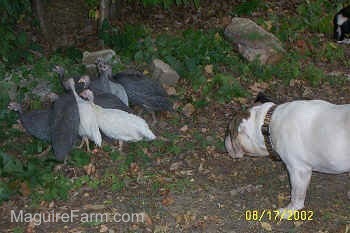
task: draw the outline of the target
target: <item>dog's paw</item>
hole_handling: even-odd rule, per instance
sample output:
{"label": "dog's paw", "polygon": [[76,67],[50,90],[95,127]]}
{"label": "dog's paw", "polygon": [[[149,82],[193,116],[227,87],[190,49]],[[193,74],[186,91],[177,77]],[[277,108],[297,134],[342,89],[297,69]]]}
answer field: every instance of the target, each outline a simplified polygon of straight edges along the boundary
{"label": "dog's paw", "polygon": [[303,206],[299,207],[294,206],[290,205],[287,206],[283,208],[278,209],[278,213],[280,217],[280,219],[284,219],[286,220],[291,218],[294,214],[294,212],[299,210],[303,208]]}

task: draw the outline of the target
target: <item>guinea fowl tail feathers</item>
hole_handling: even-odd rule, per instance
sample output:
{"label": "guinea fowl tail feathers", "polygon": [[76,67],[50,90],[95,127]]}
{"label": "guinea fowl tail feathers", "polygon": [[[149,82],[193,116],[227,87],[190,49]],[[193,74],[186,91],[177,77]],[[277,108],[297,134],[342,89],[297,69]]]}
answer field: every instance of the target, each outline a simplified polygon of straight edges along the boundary
{"label": "guinea fowl tail feathers", "polygon": [[147,124],[147,127],[143,128],[143,136],[145,139],[146,140],[152,140],[156,139],[156,137],[153,133],[149,128]]}
{"label": "guinea fowl tail feathers", "polygon": [[174,111],[172,102],[170,101],[168,97],[158,96],[150,96],[144,98],[144,102],[143,106],[147,109],[153,111]]}

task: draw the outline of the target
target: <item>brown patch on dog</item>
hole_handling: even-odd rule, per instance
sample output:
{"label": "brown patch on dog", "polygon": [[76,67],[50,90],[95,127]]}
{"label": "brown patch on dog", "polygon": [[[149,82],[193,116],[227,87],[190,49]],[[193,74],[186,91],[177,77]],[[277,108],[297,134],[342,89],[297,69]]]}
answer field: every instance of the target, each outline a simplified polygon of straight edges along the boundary
{"label": "brown patch on dog", "polygon": [[238,134],[238,128],[243,119],[248,119],[250,116],[250,112],[247,110],[243,110],[241,111],[237,111],[236,114],[234,114],[231,121],[230,121],[226,130],[225,137],[230,136],[231,142],[231,144],[233,139],[234,141]]}

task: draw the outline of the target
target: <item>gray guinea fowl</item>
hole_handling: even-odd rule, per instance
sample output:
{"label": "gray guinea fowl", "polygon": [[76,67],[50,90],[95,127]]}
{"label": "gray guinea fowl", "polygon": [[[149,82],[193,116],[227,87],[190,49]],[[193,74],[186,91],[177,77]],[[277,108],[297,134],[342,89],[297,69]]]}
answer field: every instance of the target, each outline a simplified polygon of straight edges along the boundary
{"label": "gray guinea fowl", "polygon": [[41,110],[34,110],[29,112],[23,113],[21,105],[18,103],[13,102],[9,103],[8,109],[18,112],[19,114],[20,121],[26,132],[35,137],[39,139],[48,142],[52,141],[51,140],[49,126],[49,114],[50,110],[49,109]]}
{"label": "gray guinea fowl", "polygon": [[81,79],[77,82],[82,83],[84,83],[84,87],[87,88],[91,89],[95,94],[95,99],[94,97],[95,104],[96,104],[104,108],[109,108],[118,109],[131,113],[133,112],[120,98],[113,94],[106,92],[105,92],[100,89],[96,88],[96,86],[92,85],[90,85],[94,82],[90,82],[90,77],[86,75],[81,77]]}
{"label": "gray guinea fowl", "polygon": [[[153,120],[156,121],[154,114],[155,111],[173,111],[171,100],[170,102],[169,97],[164,89],[158,81],[153,80],[139,72],[135,71],[129,71],[127,72],[120,72],[116,74],[111,76],[111,79],[118,83],[122,85],[127,93],[130,104],[132,104],[140,106],[144,109],[152,113]],[[105,66],[99,65],[102,67],[108,69],[111,71],[111,67],[105,64]]]}
{"label": "gray guinea fowl", "polygon": [[78,137],[78,132],[80,121],[79,115],[78,108],[77,104],[72,92],[70,92],[62,95],[55,101],[50,112],[49,116],[49,120],[51,140],[52,145],[55,156],[57,160],[62,161],[66,161],[69,153],[72,149],[76,142]]}
{"label": "gray guinea fowl", "polygon": [[151,112],[153,120],[153,124],[157,122],[155,112],[162,111],[173,111],[172,104],[167,94],[158,81],[152,80],[143,74],[136,72],[121,72],[116,74],[112,78],[118,82],[123,85],[128,95],[129,101],[132,104],[137,105],[141,107],[146,111]]}
{"label": "gray guinea fowl", "polygon": [[102,58],[98,58],[96,61],[96,65],[97,69],[99,75],[98,75],[97,79],[89,82],[89,89],[93,91],[96,94],[105,93],[109,93],[114,95],[120,99],[124,104],[128,106],[129,104],[128,97],[126,92],[123,86],[118,83],[111,81],[109,78],[112,74],[111,70],[105,68],[105,63],[104,63]]}

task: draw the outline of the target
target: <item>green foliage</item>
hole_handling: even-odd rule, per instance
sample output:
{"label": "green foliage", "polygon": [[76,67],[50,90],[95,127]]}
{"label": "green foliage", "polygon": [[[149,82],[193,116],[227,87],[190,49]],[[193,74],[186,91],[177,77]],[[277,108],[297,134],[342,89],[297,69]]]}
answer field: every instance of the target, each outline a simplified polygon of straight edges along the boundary
{"label": "green foliage", "polygon": [[311,84],[316,86],[317,85],[325,78],[325,75],[323,71],[319,68],[312,64],[308,64],[305,68],[304,72],[302,76],[304,79],[310,81]]}
{"label": "green foliage", "polygon": [[2,37],[0,41],[0,59],[7,64],[11,64],[26,61],[33,61],[34,55],[30,53],[28,49],[36,50],[40,48],[29,42],[26,33],[16,28],[19,23],[21,23],[30,12],[31,10],[30,1],[26,0],[14,1],[6,0],[2,0],[0,3],[0,12],[2,12],[0,22],[0,34]]}
{"label": "green foliage", "polygon": [[[8,199],[12,195],[16,193],[19,188],[20,182],[27,182],[32,192],[31,194],[34,199],[47,200],[58,199],[65,199],[71,186],[69,179],[62,176],[53,174],[52,169],[55,163],[49,160],[44,160],[28,156],[25,160],[21,160],[0,151],[0,176],[6,178],[7,182],[1,181],[0,196],[0,202]],[[44,190],[43,194],[38,195],[40,190]]]}
{"label": "green foliage", "polygon": [[247,92],[240,84],[238,81],[231,76],[230,75],[218,74],[205,84],[203,90],[203,95],[206,96],[212,97],[212,98],[217,100],[220,102],[226,102],[230,101],[233,97],[246,97],[248,93]]}
{"label": "green foliage", "polygon": [[252,0],[248,1],[243,1],[242,3],[235,7],[235,8],[232,12],[233,15],[250,15],[254,12],[265,6],[265,4],[263,0]]}
{"label": "green foliage", "polygon": [[328,1],[315,0],[313,1],[305,1],[305,3],[298,6],[297,10],[298,18],[301,18],[302,27],[304,27],[312,32],[330,34],[332,30],[332,21],[334,12],[330,13],[327,9],[332,9],[333,5]]}
{"label": "green foliage", "polygon": [[102,30],[100,31],[99,38],[103,40],[106,44],[113,48],[118,52],[124,52],[128,55],[136,53],[135,52],[136,45],[140,39],[144,38],[148,33],[146,29],[142,26],[126,25],[121,31],[119,28],[111,26],[108,21],[105,20],[102,26]]}

